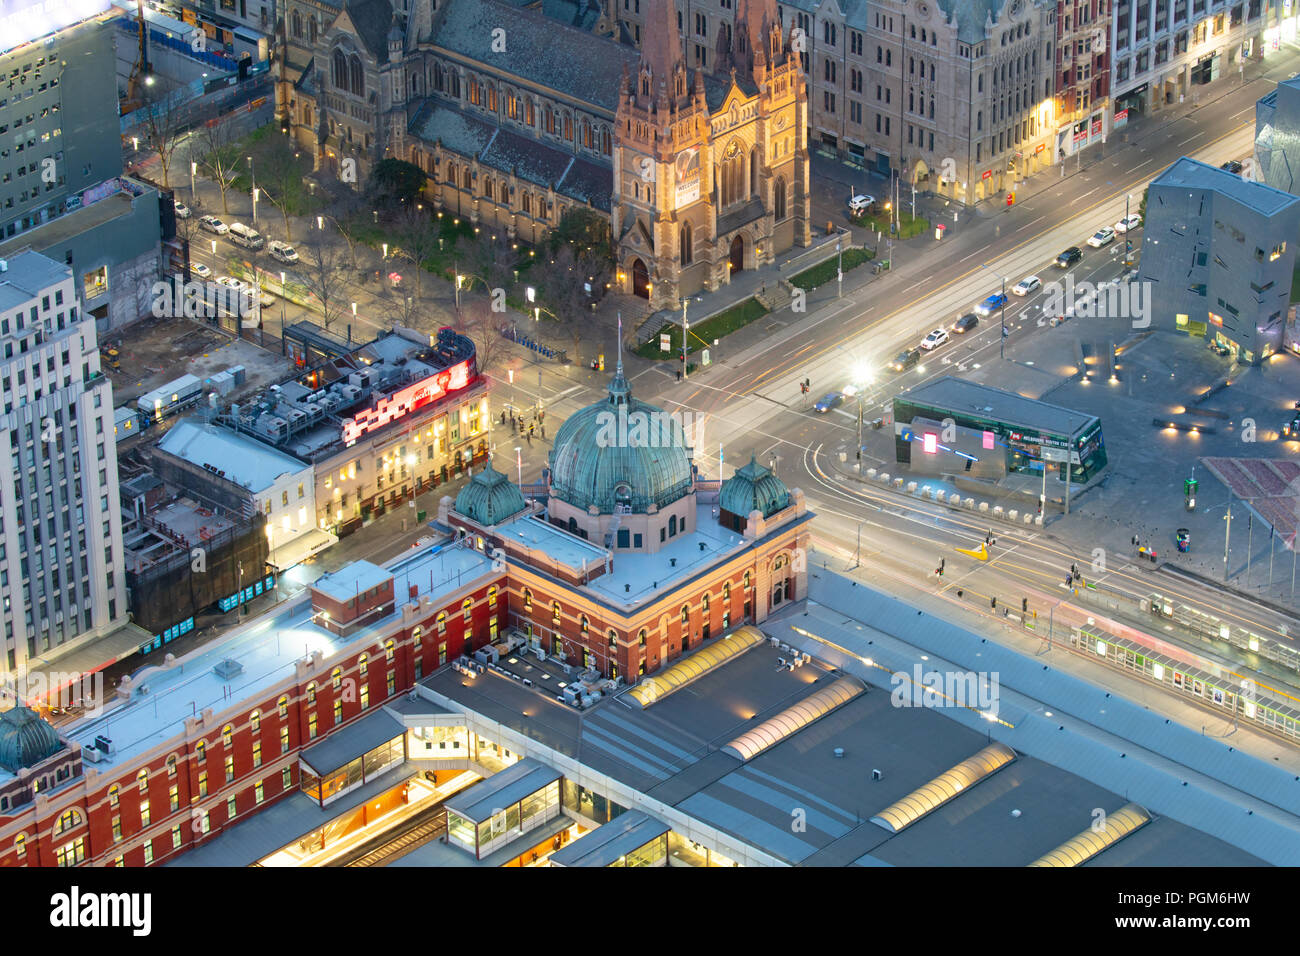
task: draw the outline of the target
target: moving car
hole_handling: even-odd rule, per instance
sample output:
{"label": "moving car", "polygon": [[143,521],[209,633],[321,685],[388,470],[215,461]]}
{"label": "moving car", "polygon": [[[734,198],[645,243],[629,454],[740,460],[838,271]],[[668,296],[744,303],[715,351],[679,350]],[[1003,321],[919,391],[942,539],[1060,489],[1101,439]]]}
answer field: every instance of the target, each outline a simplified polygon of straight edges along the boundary
{"label": "moving car", "polygon": [[1012,290],[1013,294],[1020,296],[1024,296],[1040,288],[1041,284],[1040,278],[1035,275],[1030,275],[1021,280]]}
{"label": "moving car", "polygon": [[1070,247],[1064,251],[1056,258],[1055,263],[1057,267],[1066,268],[1080,261],[1083,257],[1082,252],[1078,247]]}
{"label": "moving car", "polygon": [[951,331],[957,334],[964,334],[978,325],[979,317],[972,313],[964,316],[957,320],[952,327]]}
{"label": "moving car", "polygon": [[1221,165],[1220,169],[1228,171],[1234,174],[1239,174],[1243,171],[1243,166],[1241,162],[1235,160],[1231,160]]}
{"label": "moving car", "polygon": [[228,226],[217,217],[210,215],[199,218],[199,224],[203,230],[219,235],[226,235],[229,231]]}
{"label": "moving car", "polygon": [[843,404],[845,397],[842,391],[829,392],[816,402],[814,406],[815,412],[824,413]]}
{"label": "moving car", "polygon": [[205,279],[210,278],[212,274],[212,270],[205,264],[192,262],[190,266],[190,270],[193,275]]}
{"label": "moving car", "polygon": [[1005,305],[1007,298],[1004,294],[998,293],[993,293],[975,307],[976,314],[986,317]]}
{"label": "moving car", "polygon": [[1113,228],[1116,233],[1123,234],[1137,228],[1141,225],[1142,219],[1139,214],[1134,213],[1125,217],[1115,224]]}
{"label": "moving car", "polygon": [[299,261],[299,257],[295,249],[287,243],[277,240],[272,240],[267,247],[271,256],[279,261],[287,263],[291,263]]}
{"label": "moving car", "polygon": [[1286,424],[1282,427],[1281,434],[1283,439],[1288,440],[1300,440],[1300,414],[1297,414]]}
{"label": "moving car", "polygon": [[927,351],[935,349],[949,341],[949,333],[940,327],[931,331],[921,343],[921,348]]}
{"label": "moving car", "polygon": [[1096,248],[1104,247],[1114,241],[1115,237],[1115,230],[1110,227],[1103,227],[1087,240],[1087,244],[1091,247]]}
{"label": "moving car", "polygon": [[875,197],[865,194],[852,195],[848,202],[849,211],[853,214],[858,215],[864,213],[875,201]]}
{"label": "moving car", "polygon": [[186,219],[191,216],[191,212],[187,206],[178,201],[174,201],[174,205],[175,213],[178,218]]}
{"label": "moving car", "polygon": [[919,348],[913,348],[904,350],[890,362],[889,367],[893,372],[903,372],[919,364],[921,356]]}

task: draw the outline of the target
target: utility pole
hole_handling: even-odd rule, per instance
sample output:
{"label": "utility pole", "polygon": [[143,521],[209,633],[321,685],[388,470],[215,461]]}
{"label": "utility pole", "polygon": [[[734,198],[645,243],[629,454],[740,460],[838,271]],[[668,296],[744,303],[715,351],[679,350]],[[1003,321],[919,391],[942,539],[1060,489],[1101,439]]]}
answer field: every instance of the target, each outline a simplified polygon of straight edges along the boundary
{"label": "utility pole", "polygon": [[1126,193],[1125,236],[1125,256],[1123,266],[1125,271],[1128,269],[1131,259],[1131,231],[1132,227],[1128,220],[1130,212],[1130,195]]}
{"label": "utility pole", "polygon": [[863,386],[859,385],[857,393],[858,412],[857,419],[857,447],[856,452],[857,469],[860,475],[862,471],[861,458],[861,454],[863,446],[863,429],[864,407]]}
{"label": "utility pole", "polygon": [[1231,491],[1230,494],[1230,499],[1224,519],[1226,523],[1225,538],[1224,563],[1224,578],[1225,584],[1228,580],[1228,570],[1229,548],[1231,521],[1232,517],[1231,510]]}
{"label": "utility pole", "polygon": [[1006,293],[1005,288],[1006,278],[1002,275],[1001,297],[1002,301],[1000,310],[1001,320],[1000,353],[1000,358],[1005,360],[1005,340],[1007,335],[1005,321],[1005,315]]}

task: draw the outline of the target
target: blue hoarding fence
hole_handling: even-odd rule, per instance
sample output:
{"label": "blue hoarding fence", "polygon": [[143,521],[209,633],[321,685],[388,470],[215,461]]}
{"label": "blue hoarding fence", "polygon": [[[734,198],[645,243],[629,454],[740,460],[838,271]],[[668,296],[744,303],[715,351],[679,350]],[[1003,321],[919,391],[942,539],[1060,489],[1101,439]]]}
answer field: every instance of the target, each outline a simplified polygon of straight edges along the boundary
{"label": "blue hoarding fence", "polygon": [[544,357],[564,361],[565,357],[565,351],[553,349],[539,342],[534,341],[528,336],[519,332],[518,328],[514,326],[503,326],[500,333],[508,339],[520,345],[531,349]]}

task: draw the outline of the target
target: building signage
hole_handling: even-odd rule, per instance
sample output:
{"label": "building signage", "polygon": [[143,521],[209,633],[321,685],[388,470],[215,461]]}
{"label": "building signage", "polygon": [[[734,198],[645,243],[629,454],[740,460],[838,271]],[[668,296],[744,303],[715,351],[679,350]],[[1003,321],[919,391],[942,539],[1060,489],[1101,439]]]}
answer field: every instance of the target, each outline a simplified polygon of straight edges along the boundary
{"label": "building signage", "polygon": [[981,178],[986,180],[992,177],[992,170],[990,169],[984,171]]}
{"label": "building signage", "polygon": [[346,445],[350,445],[363,435],[391,423],[424,406],[440,399],[450,393],[466,388],[470,382],[470,362],[467,360],[419,381],[400,390],[389,397],[381,400],[372,408],[344,421],[342,431],[342,439]]}
{"label": "building signage", "polygon": [[1091,137],[1095,138],[1101,135],[1103,130],[1103,123],[1102,114],[1095,114],[1092,119],[1091,132]]}
{"label": "building signage", "polygon": [[1128,109],[1115,112],[1113,126],[1114,129],[1119,129],[1126,126],[1128,118]]}
{"label": "building signage", "polygon": [[1045,148],[1046,143],[1039,143],[1035,150],[1035,154],[1043,152]]}
{"label": "building signage", "polygon": [[700,160],[698,147],[690,147],[678,154],[674,163],[676,192],[675,199],[677,208],[698,201],[700,194]]}

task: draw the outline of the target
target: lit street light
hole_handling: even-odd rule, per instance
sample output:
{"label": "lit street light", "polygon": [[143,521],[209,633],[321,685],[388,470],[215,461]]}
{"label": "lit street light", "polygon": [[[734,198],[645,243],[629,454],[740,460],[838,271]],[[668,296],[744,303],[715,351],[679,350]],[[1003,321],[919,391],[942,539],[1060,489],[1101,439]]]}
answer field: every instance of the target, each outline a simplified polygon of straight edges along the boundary
{"label": "lit street light", "polygon": [[1006,293],[1006,276],[998,272],[986,263],[980,266],[993,272],[1000,277],[1002,283],[1001,290],[1000,320],[1001,324],[1000,345],[1000,358],[1005,359],[1005,340],[1007,336],[1005,321],[1005,307],[1007,298]]}
{"label": "lit street light", "polygon": [[250,170],[250,178],[252,186],[251,194],[252,196],[252,225],[256,226],[256,208],[258,197],[258,190],[256,186],[253,157],[248,155],[247,159]]}

